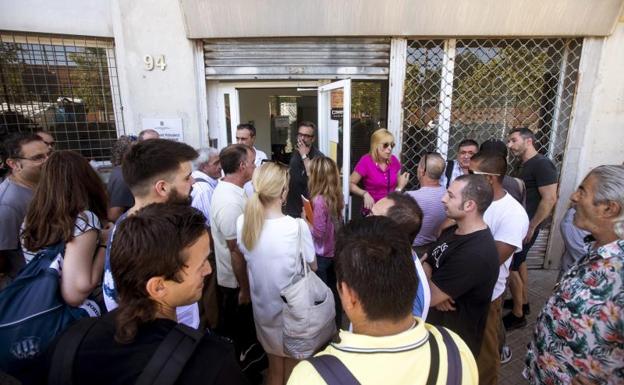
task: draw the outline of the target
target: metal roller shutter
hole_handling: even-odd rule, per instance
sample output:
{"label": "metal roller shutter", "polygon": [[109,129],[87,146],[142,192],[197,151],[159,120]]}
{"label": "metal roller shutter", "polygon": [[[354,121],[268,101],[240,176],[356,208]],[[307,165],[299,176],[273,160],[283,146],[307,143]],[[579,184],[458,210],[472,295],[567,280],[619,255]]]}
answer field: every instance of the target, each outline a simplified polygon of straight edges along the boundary
{"label": "metal roller shutter", "polygon": [[204,55],[207,79],[232,80],[257,79],[338,79],[342,78],[363,79],[388,79],[390,55],[390,38],[276,38],[274,39],[230,39],[204,40]]}

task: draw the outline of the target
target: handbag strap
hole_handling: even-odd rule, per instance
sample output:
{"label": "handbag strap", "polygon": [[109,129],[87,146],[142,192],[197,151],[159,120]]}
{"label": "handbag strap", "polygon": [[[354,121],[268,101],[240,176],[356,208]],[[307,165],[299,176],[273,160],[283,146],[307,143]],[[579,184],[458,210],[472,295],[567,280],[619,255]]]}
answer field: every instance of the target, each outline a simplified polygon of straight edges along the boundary
{"label": "handbag strap", "polygon": [[307,276],[308,272],[310,268],[307,264],[303,255],[302,242],[302,230],[301,226],[302,226],[303,219],[298,218],[296,219],[298,228],[297,241],[297,255],[295,265],[295,272],[291,278],[290,282],[292,283],[293,280],[297,275],[299,271],[298,266],[299,259],[301,261],[304,277]]}
{"label": "handbag strap", "polygon": [[71,385],[73,382],[73,365],[77,351],[82,342],[88,333],[97,322],[97,318],[88,317],[81,320],[67,330],[59,340],[54,349],[48,379],[48,384],[53,385]]}
{"label": "handbag strap", "polygon": [[204,333],[183,324],[177,324],[167,335],[161,343],[144,369],[136,381],[134,385],[173,385],[177,380],[184,367],[203,338]]}
{"label": "handbag strap", "polygon": [[306,360],[312,365],[327,384],[328,385],[360,385],[360,383],[349,370],[340,359],[332,355],[321,355],[319,356],[310,358]]}

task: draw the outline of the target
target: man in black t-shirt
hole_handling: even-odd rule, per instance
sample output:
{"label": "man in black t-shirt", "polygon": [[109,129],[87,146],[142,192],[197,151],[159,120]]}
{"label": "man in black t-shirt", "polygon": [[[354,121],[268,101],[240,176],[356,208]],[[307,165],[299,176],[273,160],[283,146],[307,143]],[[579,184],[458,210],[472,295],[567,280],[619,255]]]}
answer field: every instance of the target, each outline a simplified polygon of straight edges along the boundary
{"label": "man in black t-shirt", "polygon": [[499,268],[498,255],[495,243],[489,228],[483,220],[483,214],[492,202],[493,196],[492,189],[485,177],[481,175],[464,175],[457,178],[452,182],[442,200],[448,217],[455,220],[457,224],[445,230],[423,258],[424,262],[423,267],[428,276],[431,293],[431,308],[427,321],[433,324],[447,327],[460,335],[470,348],[474,356],[478,356],[493,290],[498,276]]}
{"label": "man in black t-shirt", "polygon": [[304,121],[299,123],[298,128],[296,149],[293,151],[289,166],[289,172],[290,176],[289,183],[289,187],[286,204],[284,208],[284,214],[297,218],[301,216],[303,204],[301,196],[303,195],[309,198],[308,193],[308,173],[309,165],[312,159],[318,156],[324,156],[313,144],[315,139],[316,126],[313,122]]}
{"label": "man in black t-shirt", "polygon": [[524,181],[526,189],[526,209],[530,221],[528,231],[523,242],[523,250],[514,255],[510,269],[510,290],[512,294],[512,302],[505,302],[505,307],[512,308],[512,312],[504,317],[505,329],[510,330],[526,326],[527,322],[525,317],[530,311],[528,300],[528,271],[526,263],[526,256],[539,234],[541,224],[551,215],[557,200],[558,177],[556,168],[550,160],[536,151],[535,144],[536,140],[533,132],[526,128],[519,128],[511,131],[508,137],[508,147],[514,155],[521,158],[522,164],[518,176]]}

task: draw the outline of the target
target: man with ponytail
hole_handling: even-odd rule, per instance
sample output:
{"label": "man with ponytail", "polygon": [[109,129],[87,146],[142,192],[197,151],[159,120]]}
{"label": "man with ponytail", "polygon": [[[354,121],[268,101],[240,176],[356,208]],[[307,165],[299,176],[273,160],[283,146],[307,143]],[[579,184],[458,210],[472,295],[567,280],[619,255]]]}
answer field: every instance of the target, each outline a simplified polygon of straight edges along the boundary
{"label": "man with ponytail", "polygon": [[[210,241],[203,214],[190,206],[157,203],[146,206],[119,224],[111,252],[111,267],[115,276],[119,307],[96,321],[86,319],[75,324],[60,338],[53,356],[53,365],[58,355],[64,356],[66,343],[76,339],[76,333],[84,333],[82,341],[76,351],[70,373],[71,379],[65,378],[64,384],[72,381],[77,384],[132,384],[147,373],[151,373],[152,358],[158,356],[173,330],[189,328],[183,325],[177,326],[176,308],[196,303],[201,297],[204,279],[212,271],[207,259],[210,249]],[[192,384],[244,384],[244,378],[238,366],[231,345],[212,335],[194,331],[194,336],[198,341],[175,383]],[[164,373],[170,369],[168,359],[159,369]],[[95,322],[85,330],[85,322]]]}

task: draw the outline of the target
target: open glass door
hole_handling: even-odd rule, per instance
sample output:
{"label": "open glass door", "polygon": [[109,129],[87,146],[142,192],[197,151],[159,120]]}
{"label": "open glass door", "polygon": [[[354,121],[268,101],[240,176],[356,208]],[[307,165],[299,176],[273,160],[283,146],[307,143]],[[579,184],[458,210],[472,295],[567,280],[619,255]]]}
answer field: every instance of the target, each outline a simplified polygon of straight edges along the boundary
{"label": "open glass door", "polygon": [[341,175],[343,196],[345,207],[343,214],[346,222],[351,218],[351,206],[349,190],[350,163],[351,123],[351,79],[346,79],[322,86],[318,88],[318,129],[319,149],[327,156],[331,157],[337,164]]}
{"label": "open glass door", "polygon": [[219,148],[222,148],[230,144],[235,142],[235,138],[236,128],[240,122],[239,100],[237,88],[231,87],[220,87],[218,91],[218,98],[217,107],[219,112],[218,116],[220,137],[219,138]]}

